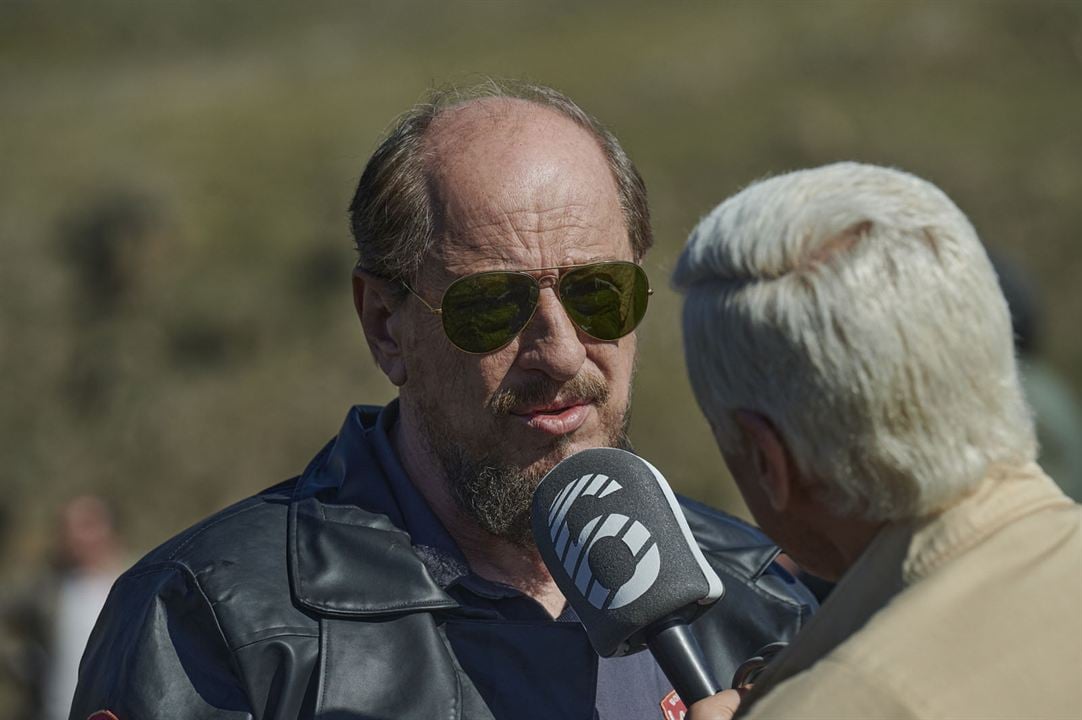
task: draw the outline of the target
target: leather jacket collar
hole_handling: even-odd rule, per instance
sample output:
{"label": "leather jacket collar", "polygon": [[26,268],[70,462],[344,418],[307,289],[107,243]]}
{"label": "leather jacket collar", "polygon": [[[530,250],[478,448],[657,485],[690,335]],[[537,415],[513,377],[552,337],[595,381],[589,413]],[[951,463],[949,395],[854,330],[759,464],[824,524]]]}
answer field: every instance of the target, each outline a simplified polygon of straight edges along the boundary
{"label": "leather jacket collar", "polygon": [[[290,582],[297,604],[324,615],[367,616],[461,607],[442,588],[411,544],[411,536],[399,528],[406,526],[370,433],[375,429],[381,407],[354,406],[348,414],[337,437],[314,458],[297,483],[289,512],[288,537]],[[755,583],[778,555],[778,548],[761,537],[750,537],[737,520],[715,513],[696,503],[681,497],[691,527],[704,551],[726,566],[727,571],[746,582]],[[367,581],[363,588],[357,587],[358,578],[383,578],[378,582]],[[346,483],[349,478],[364,480]]]}
{"label": "leather jacket collar", "polygon": [[[396,509],[386,482],[366,481],[347,501],[341,492],[347,476],[371,476],[384,473],[366,435],[374,424],[380,408],[356,406],[349,412],[338,436],[315,457],[297,483],[288,518],[289,575],[294,598],[299,605],[320,614],[338,616],[370,616],[458,608],[458,604],[442,590],[412,548],[410,536],[394,524]],[[387,511],[383,514],[363,509],[360,505]]]}

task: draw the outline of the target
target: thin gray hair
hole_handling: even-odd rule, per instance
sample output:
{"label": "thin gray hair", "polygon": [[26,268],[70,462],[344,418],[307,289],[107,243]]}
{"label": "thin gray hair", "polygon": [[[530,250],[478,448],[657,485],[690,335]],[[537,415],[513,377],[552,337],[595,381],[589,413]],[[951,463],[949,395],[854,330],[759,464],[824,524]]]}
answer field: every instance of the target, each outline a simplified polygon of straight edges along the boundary
{"label": "thin gray hair", "polygon": [[450,87],[431,90],[426,99],[399,117],[367,163],[349,208],[350,224],[358,256],[357,267],[378,276],[389,279],[413,281],[438,235],[439,220],[433,200],[435,187],[425,155],[426,134],[433,121],[445,111],[477,100],[500,98],[525,100],[553,110],[587,131],[596,139],[614,178],[632,251],[636,261],[643,257],[653,242],[645,184],[636,168],[614,135],[567,96],[550,87],[530,82],[489,79],[466,88]]}
{"label": "thin gray hair", "polygon": [[739,454],[744,446],[733,411],[748,410],[766,417],[782,436],[796,464],[825,504],[837,513],[881,520],[922,516],[943,507],[975,485],[997,465],[1018,465],[1033,461],[1037,452],[1033,423],[1018,377],[1008,308],[987,255],[968,219],[942,191],[927,181],[898,170],[853,163],[839,163],[758,181],[719,205],[692,231],[675,271],[673,284],[686,294],[683,316],[685,350],[692,387],[723,451]]}

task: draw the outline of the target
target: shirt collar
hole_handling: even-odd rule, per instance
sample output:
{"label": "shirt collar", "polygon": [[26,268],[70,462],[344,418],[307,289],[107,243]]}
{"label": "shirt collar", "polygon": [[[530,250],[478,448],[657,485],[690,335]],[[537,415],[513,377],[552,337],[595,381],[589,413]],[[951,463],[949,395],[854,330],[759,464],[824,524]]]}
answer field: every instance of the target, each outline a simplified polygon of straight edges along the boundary
{"label": "shirt collar", "polygon": [[437,583],[445,589],[458,585],[481,597],[492,600],[521,597],[523,593],[512,587],[491,581],[471,573],[467,560],[454,540],[408,476],[394,447],[392,433],[399,416],[399,401],[396,399],[384,407],[367,433],[367,438],[382,469],[394,504],[396,523],[410,535],[413,548]]}
{"label": "shirt collar", "polygon": [[1072,503],[1035,463],[1019,468],[992,468],[974,490],[942,511],[923,518],[886,524],[836,586],[822,608],[801,631],[797,640],[765,670],[742,703],[742,708],[750,708],[757,700],[786,679],[808,668],[862,628],[874,615],[907,587],[925,578],[951,559],[967,551],[1000,528],[1045,507]]}
{"label": "shirt collar", "polygon": [[397,398],[382,409],[368,434],[368,439],[382,468],[400,520],[400,526],[410,535],[412,543],[422,555],[439,556],[443,562],[455,566],[468,567],[466,560],[457,545],[408,476],[394,448],[391,435],[399,416],[399,402]]}
{"label": "shirt collar", "polygon": [[986,476],[970,493],[941,512],[918,522],[913,532],[903,567],[903,576],[906,584],[911,584],[929,575],[950,559],[968,550],[999,529],[1022,517],[1052,505],[1068,505],[1072,503],[1035,462],[1021,467],[996,466],[991,468]]}
{"label": "shirt collar", "polygon": [[[366,434],[376,416],[375,409],[356,407],[351,410],[339,434],[312,462],[298,481],[289,507],[287,532],[291,588],[298,605],[320,613],[344,616],[397,614],[411,611],[458,608],[458,603],[444,592],[413,549],[401,525],[401,517]],[[358,584],[379,577],[379,582],[366,582],[364,592],[358,592]]]}

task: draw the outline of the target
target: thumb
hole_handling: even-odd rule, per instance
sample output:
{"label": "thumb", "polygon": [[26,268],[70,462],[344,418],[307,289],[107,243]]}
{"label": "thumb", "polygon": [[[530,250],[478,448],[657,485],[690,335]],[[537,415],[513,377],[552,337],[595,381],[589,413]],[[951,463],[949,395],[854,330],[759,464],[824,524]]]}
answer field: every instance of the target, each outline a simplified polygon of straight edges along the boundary
{"label": "thumb", "polygon": [[691,705],[688,720],[731,720],[739,706],[741,697],[737,691],[729,689]]}

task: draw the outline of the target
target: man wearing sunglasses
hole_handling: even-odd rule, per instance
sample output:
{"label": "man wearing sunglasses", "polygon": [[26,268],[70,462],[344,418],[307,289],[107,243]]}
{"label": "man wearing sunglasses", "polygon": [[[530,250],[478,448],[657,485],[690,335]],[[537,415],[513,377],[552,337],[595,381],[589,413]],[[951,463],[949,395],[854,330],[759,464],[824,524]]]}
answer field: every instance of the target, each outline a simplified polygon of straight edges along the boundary
{"label": "man wearing sunglasses", "polygon": [[[529,531],[529,504],[535,484],[556,462],[581,449],[624,445],[636,342],[634,331],[646,311],[650,290],[641,262],[652,241],[643,182],[615,138],[566,97],[546,87],[488,87],[437,96],[403,116],[370,159],[349,210],[359,257],[353,277],[354,300],[365,338],[379,367],[399,390],[398,399],[384,408],[354,407],[336,437],[299,477],[225,511],[156,550],[119,581],[86,655],[73,718],[105,708],[119,717],[398,718],[678,718],[679,701],[649,654],[599,661],[538,556]],[[708,660],[724,680],[759,647],[794,635],[814,601],[772,562],[776,549],[758,533],[734,519],[688,504],[689,521],[726,585],[726,598],[701,621]]]}

